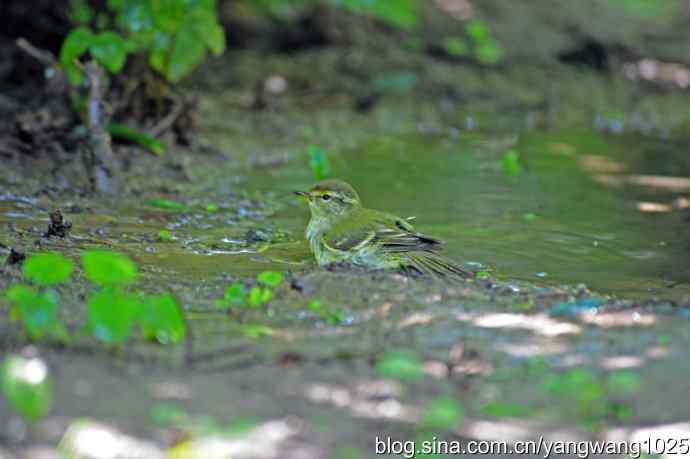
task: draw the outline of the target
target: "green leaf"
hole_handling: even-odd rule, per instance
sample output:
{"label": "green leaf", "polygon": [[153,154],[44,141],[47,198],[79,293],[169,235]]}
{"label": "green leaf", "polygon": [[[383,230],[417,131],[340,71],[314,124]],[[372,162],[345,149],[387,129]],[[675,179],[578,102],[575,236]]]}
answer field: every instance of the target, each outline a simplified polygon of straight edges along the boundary
{"label": "green leaf", "polygon": [[283,274],[284,273],[272,271],[265,271],[260,273],[257,277],[258,282],[269,287],[276,287],[282,283],[284,277]]}
{"label": "green leaf", "polygon": [[115,138],[123,139],[136,144],[144,148],[150,152],[158,156],[162,155],[165,151],[165,146],[156,138],[145,133],[120,123],[110,123],[108,126],[109,133]]}
{"label": "green leaf", "polygon": [[202,62],[206,55],[206,49],[204,41],[199,35],[197,31],[196,24],[190,20],[184,21],[174,37],[165,70],[165,75],[168,80],[173,83],[177,83],[191,72]]}
{"label": "green leaf", "polygon": [[409,28],[413,26],[417,23],[417,0],[339,0],[338,2],[341,6],[352,11],[365,14],[379,18],[393,25],[404,28]]}
{"label": "green leaf", "polygon": [[458,37],[449,37],[443,41],[443,46],[446,52],[451,56],[461,57],[462,56],[466,56],[468,52],[468,47],[467,43],[464,38]]}
{"label": "green leaf", "polygon": [[23,273],[26,278],[39,285],[47,286],[59,284],[68,280],[71,275],[74,268],[73,262],[60,254],[52,253],[43,253],[32,255],[24,262],[23,269]]}
{"label": "green leaf", "polygon": [[481,410],[482,414],[489,417],[502,418],[508,418],[527,417],[534,411],[532,409],[524,405],[498,402],[490,402],[483,406]]}
{"label": "green leaf", "polygon": [[377,370],[382,376],[404,380],[414,380],[422,378],[424,374],[421,362],[416,355],[407,352],[391,351],[383,355],[378,361],[376,366]]}
{"label": "green leaf", "polygon": [[133,327],[142,309],[139,297],[115,289],[103,289],[90,297],[87,304],[88,323],[95,337],[105,343],[114,344],[125,342],[129,337]]}
{"label": "green leaf", "polygon": [[318,300],[313,300],[308,303],[308,304],[307,308],[311,311],[316,312],[321,312],[323,308],[321,302]]}
{"label": "green leaf", "polygon": [[124,39],[114,32],[108,31],[99,34],[93,37],[89,49],[92,56],[103,66],[112,73],[118,73],[124,65],[127,55],[127,47]]}
{"label": "green leaf", "polygon": [[168,230],[163,229],[158,232],[158,237],[160,241],[164,242],[168,242],[172,240],[173,238],[172,233]]}
{"label": "green leaf", "polygon": [[246,295],[245,289],[243,285],[239,282],[235,282],[227,287],[224,294],[223,300],[218,302],[218,305],[225,308],[232,306],[239,306],[244,304]]}
{"label": "green leaf", "polygon": [[1,370],[2,389],[6,399],[13,409],[29,422],[35,422],[46,416],[52,407],[53,395],[53,383],[46,365],[40,358],[27,358],[11,355],[6,358]]}
{"label": "green leaf", "polygon": [[345,312],[341,311],[326,311],[323,315],[324,320],[331,325],[338,325],[342,323],[346,320],[346,316]]}
{"label": "green leaf", "polygon": [[162,295],[148,296],[144,299],[142,316],[141,321],[143,335],[148,339],[155,340],[162,344],[175,344],[184,341],[186,334],[186,326],[181,309],[173,295],[168,293]]}
{"label": "green leaf", "polygon": [[424,428],[436,431],[447,430],[452,430],[460,423],[463,417],[463,411],[462,407],[458,402],[451,398],[445,397],[440,397],[431,401],[431,402],[422,415],[421,424]]}
{"label": "green leaf", "polygon": [[316,180],[321,180],[330,176],[331,174],[331,169],[330,162],[325,152],[314,145],[310,145],[308,149],[309,161],[309,166],[311,169]]}
{"label": "green leaf", "polygon": [[509,177],[513,177],[520,174],[522,170],[522,167],[520,163],[520,155],[517,151],[513,150],[508,150],[504,155],[501,161],[501,165],[503,169],[504,174]]}
{"label": "green leaf", "polygon": [[250,291],[249,297],[249,301],[251,306],[259,306],[263,305],[267,303],[272,299],[273,295],[272,291],[267,288],[262,288],[258,286],[254,286]]}
{"label": "green leaf", "polygon": [[149,199],[144,202],[147,205],[161,209],[167,210],[182,211],[189,209],[185,204],[175,201],[167,199]]}
{"label": "green leaf", "polygon": [[68,338],[68,333],[60,321],[58,314],[58,299],[55,293],[51,291],[45,292],[40,292],[27,285],[21,284],[15,284],[8,289],[6,293],[7,298],[15,307],[21,321],[27,332],[32,339],[39,340],[48,336],[64,340]]}
{"label": "green leaf", "polygon": [[135,281],[137,276],[137,266],[131,259],[124,255],[119,253],[102,250],[94,250],[84,252],[81,257],[84,270],[86,275],[89,280],[99,285],[107,287],[121,285],[129,284]]}
{"label": "green leaf", "polygon": [[224,30],[217,20],[215,10],[197,9],[194,18],[194,22],[198,34],[212,53],[217,56],[221,54],[225,51],[226,40]]}
{"label": "green leaf", "polygon": [[61,49],[59,58],[60,64],[67,75],[70,82],[74,85],[78,85],[83,79],[83,73],[80,68],[73,62],[87,51],[91,45],[94,37],[90,29],[86,27],[79,27],[72,30],[67,36],[63,42]]}
{"label": "green leaf", "polygon": [[496,41],[492,40],[488,40],[478,45],[475,50],[475,55],[478,61],[484,64],[490,65],[499,63],[503,57],[503,51]]}
{"label": "green leaf", "polygon": [[482,21],[474,19],[466,23],[465,27],[465,31],[472,40],[476,42],[482,42],[491,38],[491,35],[489,29],[486,24]]}
{"label": "green leaf", "polygon": [[172,42],[173,42],[173,35],[159,31],[156,31],[153,35],[153,37],[150,48],[149,61],[149,65],[155,70],[165,76]]}
{"label": "green leaf", "polygon": [[617,372],[610,375],[607,380],[607,390],[614,394],[624,394],[631,395],[640,391],[641,385],[641,380],[639,374],[628,371],[620,371],[622,372]]}

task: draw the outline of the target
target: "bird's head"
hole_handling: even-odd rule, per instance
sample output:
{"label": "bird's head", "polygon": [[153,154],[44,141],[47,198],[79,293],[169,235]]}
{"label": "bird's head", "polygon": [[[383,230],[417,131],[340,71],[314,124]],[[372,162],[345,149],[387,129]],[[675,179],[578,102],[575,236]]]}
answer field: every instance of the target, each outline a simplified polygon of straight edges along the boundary
{"label": "bird's head", "polygon": [[338,218],[345,216],[361,205],[360,199],[357,193],[352,186],[342,180],[330,179],[319,182],[307,192],[299,191],[294,193],[306,199],[308,203],[313,217]]}

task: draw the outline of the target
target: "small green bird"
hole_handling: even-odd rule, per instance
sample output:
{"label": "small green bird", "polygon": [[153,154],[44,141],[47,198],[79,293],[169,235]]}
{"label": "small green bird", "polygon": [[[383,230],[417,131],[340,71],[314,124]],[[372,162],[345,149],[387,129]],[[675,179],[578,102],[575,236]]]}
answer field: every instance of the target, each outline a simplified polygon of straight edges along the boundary
{"label": "small green bird", "polygon": [[416,232],[408,221],[394,215],[363,207],[360,198],[352,186],[341,180],[330,179],[319,182],[309,192],[299,191],[294,193],[308,200],[311,213],[311,218],[306,230],[306,237],[319,265],[323,266],[339,262],[344,262],[370,269],[389,269],[400,270],[404,272],[452,278],[467,278],[474,277],[471,273],[435,252],[442,243],[438,239]]}

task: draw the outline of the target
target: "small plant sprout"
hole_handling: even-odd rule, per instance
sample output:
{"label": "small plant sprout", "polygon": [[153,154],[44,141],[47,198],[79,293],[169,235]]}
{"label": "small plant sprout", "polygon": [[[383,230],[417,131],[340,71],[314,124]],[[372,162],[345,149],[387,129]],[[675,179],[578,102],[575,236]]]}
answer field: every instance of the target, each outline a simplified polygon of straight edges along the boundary
{"label": "small plant sprout", "polygon": [[439,397],[432,400],[423,413],[420,425],[425,429],[436,431],[452,430],[459,425],[463,417],[463,410],[461,405],[453,399],[448,397]]}
{"label": "small plant sprout", "polygon": [[28,358],[17,355],[9,355],[4,361],[0,375],[2,382],[2,391],[7,401],[12,408],[29,423],[34,423],[46,416],[52,407],[53,395],[53,385],[48,368],[44,361],[37,357]]}
{"label": "small plant sprout", "polygon": [[327,154],[321,149],[311,144],[308,149],[309,162],[309,166],[312,171],[313,175],[316,180],[322,180],[331,176],[331,166]]}
{"label": "small plant sprout", "polygon": [[522,172],[522,168],[520,160],[520,154],[515,150],[509,150],[505,152],[501,164],[505,176],[509,177],[513,177],[518,175]]}
{"label": "small plant sprout", "polygon": [[377,363],[376,368],[379,374],[385,377],[393,378],[403,380],[415,380],[420,379],[424,376],[424,372],[422,363],[416,355],[412,353],[399,351],[390,351],[381,356]]}
{"label": "small plant sprout", "polygon": [[20,320],[28,335],[35,340],[47,338],[52,338],[64,341],[68,340],[68,334],[59,317],[59,293],[53,288],[69,280],[74,268],[73,262],[62,255],[57,253],[41,253],[30,256],[25,262],[23,268],[24,277],[36,286],[24,284],[15,284],[6,289],[5,296],[11,305],[10,313],[11,317]]}

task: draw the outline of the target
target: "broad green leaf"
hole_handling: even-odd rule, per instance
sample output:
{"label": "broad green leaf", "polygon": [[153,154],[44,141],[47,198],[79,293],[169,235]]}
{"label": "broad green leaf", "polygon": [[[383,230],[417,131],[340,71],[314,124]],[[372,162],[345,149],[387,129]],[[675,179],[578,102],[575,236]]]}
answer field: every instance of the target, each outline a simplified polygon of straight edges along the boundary
{"label": "broad green leaf", "polygon": [[40,358],[26,358],[15,355],[11,355],[6,358],[2,368],[1,377],[4,396],[13,409],[29,422],[35,422],[46,416],[52,407],[53,393],[53,383],[46,365]]}
{"label": "broad green leaf", "polygon": [[265,271],[260,273],[257,277],[258,282],[269,287],[276,287],[282,283],[283,279],[283,273],[279,272],[271,271]]}
{"label": "broad green leaf", "polygon": [[77,59],[87,51],[91,45],[94,37],[90,29],[86,27],[79,27],[72,30],[67,36],[63,42],[61,49],[59,58],[60,64],[73,85],[78,85],[83,79],[83,73],[74,62]]}
{"label": "broad green leaf", "polygon": [[165,76],[168,63],[169,53],[173,39],[172,35],[160,31],[156,31],[153,36],[150,48],[149,61],[150,67]]}
{"label": "broad green leaf", "polygon": [[250,291],[249,296],[249,302],[251,306],[259,306],[263,305],[267,303],[272,299],[273,295],[272,291],[267,288],[262,288],[258,286],[254,286]]}
{"label": "broad green leaf", "polygon": [[46,286],[59,284],[68,280],[73,270],[74,266],[73,262],[59,253],[39,253],[31,256],[26,259],[23,266],[23,272],[25,277],[36,284]]}
{"label": "broad green leaf", "polygon": [[194,23],[197,29],[197,33],[201,38],[212,53],[217,56],[223,53],[225,49],[225,34],[224,30],[217,20],[214,10],[207,10],[198,7],[194,16]]}
{"label": "broad green leaf", "polygon": [[162,344],[175,344],[184,341],[186,334],[186,326],[181,309],[173,295],[169,294],[147,296],[144,300],[141,321],[143,334],[148,339],[155,340]]}
{"label": "broad green leaf", "polygon": [[127,52],[127,46],[124,39],[114,32],[107,31],[99,34],[93,37],[89,49],[92,56],[103,66],[112,73],[118,73],[122,68],[126,60]]}
{"label": "broad green leaf", "polygon": [[138,297],[115,289],[103,289],[90,297],[87,304],[88,323],[95,337],[108,344],[116,344],[125,342],[131,334],[133,327],[142,311],[141,301]]}
{"label": "broad green leaf", "polygon": [[108,130],[113,137],[127,140],[140,146],[152,153],[159,156],[165,152],[165,147],[158,139],[143,132],[130,127],[124,124],[118,123],[110,123],[108,126]]}
{"label": "broad green leaf", "polygon": [[199,0],[192,0],[190,3],[185,0],[157,0],[151,3],[156,29],[170,33],[174,33],[178,31],[186,20],[190,19],[190,4],[193,5]]}
{"label": "broad green leaf", "polygon": [[203,41],[197,32],[196,24],[193,21],[187,20],[182,23],[180,28],[174,36],[172,47],[166,67],[165,74],[166,78],[172,83],[176,83],[186,76],[202,62],[206,55],[206,49]]}
{"label": "broad green leaf", "polygon": [[239,282],[235,282],[227,287],[225,291],[223,299],[218,302],[218,305],[225,308],[232,306],[239,306],[244,304],[246,295],[245,289],[243,285]]}
{"label": "broad green leaf", "polygon": [[131,39],[134,36],[140,38],[145,37],[154,30],[154,14],[151,1],[132,0],[109,0],[113,3],[109,7],[118,12],[117,19],[120,28],[128,32]]}
{"label": "broad green leaf", "polygon": [[7,289],[6,294],[7,299],[13,304],[17,304],[21,302],[27,302],[32,301],[34,297],[38,294],[38,291],[32,287],[24,284],[14,284]]}
{"label": "broad green leaf", "polygon": [[403,380],[413,380],[422,378],[424,374],[422,364],[416,355],[407,352],[391,351],[383,355],[378,361],[376,366],[377,370],[381,376],[395,378]]}
{"label": "broad green leaf", "polygon": [[102,250],[92,250],[81,253],[82,264],[86,275],[89,280],[95,283],[106,287],[129,284],[135,281],[137,276],[137,265],[128,257],[119,253]]}
{"label": "broad green leaf", "polygon": [[462,407],[458,402],[451,398],[445,397],[440,397],[431,401],[431,402],[422,415],[421,424],[424,428],[436,431],[451,430],[458,426],[463,417],[463,411]]}
{"label": "broad green leaf", "polygon": [[58,299],[55,293],[51,291],[43,292],[38,291],[27,285],[21,284],[15,284],[7,290],[6,295],[11,304],[15,307],[14,311],[19,314],[19,318],[32,339],[40,340],[45,337],[52,337],[60,339],[67,339],[67,331],[59,320],[58,311]]}

